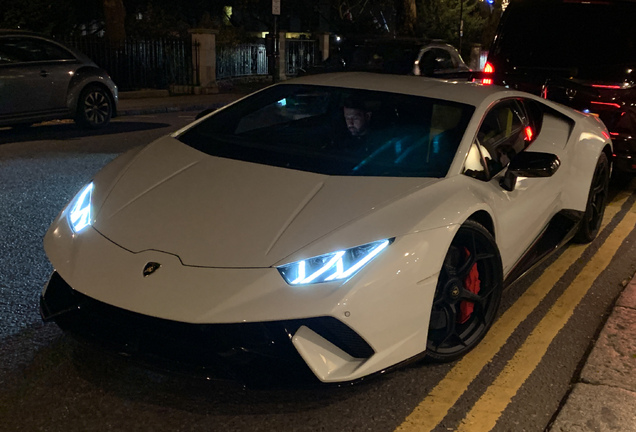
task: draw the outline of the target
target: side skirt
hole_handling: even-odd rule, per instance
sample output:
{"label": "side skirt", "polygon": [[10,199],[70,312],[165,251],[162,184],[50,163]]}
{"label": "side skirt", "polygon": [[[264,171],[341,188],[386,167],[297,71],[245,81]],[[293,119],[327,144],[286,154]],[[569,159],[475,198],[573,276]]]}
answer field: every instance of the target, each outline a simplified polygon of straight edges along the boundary
{"label": "side skirt", "polygon": [[539,237],[534,242],[526,252],[519,260],[505,278],[504,283],[504,288],[506,288],[554,252],[573,238],[584,215],[584,212],[573,210],[562,210],[553,217]]}

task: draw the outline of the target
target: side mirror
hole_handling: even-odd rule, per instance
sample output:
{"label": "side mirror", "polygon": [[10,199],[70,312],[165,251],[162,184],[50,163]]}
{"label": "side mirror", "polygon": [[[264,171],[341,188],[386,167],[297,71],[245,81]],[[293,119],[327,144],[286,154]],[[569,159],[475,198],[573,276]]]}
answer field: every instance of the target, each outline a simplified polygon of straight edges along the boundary
{"label": "side mirror", "polygon": [[514,156],[510,163],[504,176],[500,181],[501,187],[509,191],[513,191],[518,177],[550,177],[557,171],[560,166],[560,161],[557,155],[549,153],[535,152],[530,152],[524,151]]}

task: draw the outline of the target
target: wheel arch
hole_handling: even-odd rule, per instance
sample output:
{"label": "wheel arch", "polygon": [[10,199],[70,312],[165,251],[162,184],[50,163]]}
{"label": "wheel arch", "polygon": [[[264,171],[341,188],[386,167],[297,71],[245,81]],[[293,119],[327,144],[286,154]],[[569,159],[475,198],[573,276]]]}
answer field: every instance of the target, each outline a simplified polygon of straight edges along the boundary
{"label": "wheel arch", "polygon": [[496,235],[494,226],[494,222],[491,216],[487,211],[483,210],[479,210],[474,213],[467,218],[467,220],[471,220],[476,222],[483,226],[492,236],[492,237],[496,239]]}
{"label": "wheel arch", "polygon": [[595,168],[599,158],[604,153],[610,162],[610,169],[611,171],[612,151],[611,143],[607,140],[603,140],[600,133],[597,135],[590,133],[585,136],[579,131],[579,137],[575,144],[568,152],[569,166],[564,165],[561,169],[567,169],[566,184],[564,188],[563,201],[562,208],[584,211],[587,203],[587,199]]}
{"label": "wheel arch", "polygon": [[84,90],[90,85],[94,85],[105,91],[109,98],[113,110],[112,117],[117,117],[118,94],[117,87],[111,88],[110,83],[112,83],[104,71],[94,66],[84,66],[75,71],[73,78],[70,83],[67,95],[67,105],[72,115],[76,114],[80,96]]}

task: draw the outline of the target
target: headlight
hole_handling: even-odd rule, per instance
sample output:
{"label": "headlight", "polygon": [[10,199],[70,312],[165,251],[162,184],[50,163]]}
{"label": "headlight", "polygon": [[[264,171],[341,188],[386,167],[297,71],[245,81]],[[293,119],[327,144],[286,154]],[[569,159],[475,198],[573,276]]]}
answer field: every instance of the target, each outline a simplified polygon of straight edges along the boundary
{"label": "headlight", "polygon": [[77,233],[87,226],[91,225],[92,211],[91,201],[94,185],[91,181],[88,185],[84,186],[71,202],[68,207],[68,213],[67,217],[69,225],[75,233]]}
{"label": "headlight", "polygon": [[351,277],[389,245],[395,239],[386,239],[340,251],[335,252],[280,266],[278,268],[279,272],[288,284],[293,285],[311,284],[344,279]]}

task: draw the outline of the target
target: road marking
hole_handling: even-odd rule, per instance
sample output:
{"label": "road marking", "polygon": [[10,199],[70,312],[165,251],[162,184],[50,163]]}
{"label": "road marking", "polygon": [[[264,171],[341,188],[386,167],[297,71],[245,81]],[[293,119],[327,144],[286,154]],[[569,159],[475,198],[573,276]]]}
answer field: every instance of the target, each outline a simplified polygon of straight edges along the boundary
{"label": "road marking", "polygon": [[630,234],[636,224],[636,203],[630,210],[570,285],[556,301],[492,384],[475,404],[460,425],[457,432],[482,431],[491,430],[503,412],[519,389],[535,369],[547,351],[549,346],[559,332],[567,323],[576,308],[598,277],[608,266],[626,237]]}
{"label": "road marking", "polygon": [[[514,331],[539,304],[563,275],[580,257],[589,245],[578,245],[572,244],[559,257],[493,325],[479,345],[460,360],[432,390],[396,430],[403,432],[432,430],[440,423],[472,382],[503,346]],[[620,209],[632,193],[622,195],[608,204],[601,230],[607,225]]]}

